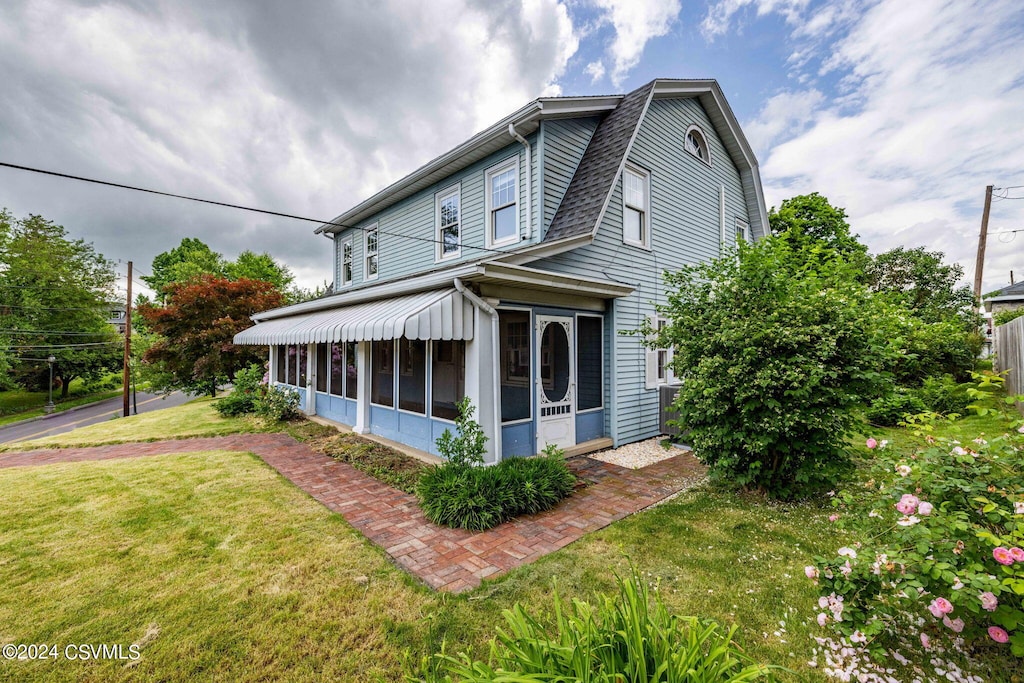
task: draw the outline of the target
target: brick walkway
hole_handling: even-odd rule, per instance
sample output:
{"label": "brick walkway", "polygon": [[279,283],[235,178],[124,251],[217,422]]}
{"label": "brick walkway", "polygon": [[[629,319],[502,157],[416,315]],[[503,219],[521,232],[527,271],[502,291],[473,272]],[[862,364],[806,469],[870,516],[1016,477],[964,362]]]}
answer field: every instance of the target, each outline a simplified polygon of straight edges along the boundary
{"label": "brick walkway", "polygon": [[78,448],[55,449],[0,453],[0,468],[137,457],[214,450],[253,452],[301,489],[346,520],[388,553],[398,565],[436,589],[457,593],[478,586],[483,578],[498,575],[566,546],[586,534],[643,509],[683,489],[704,471],[698,462],[688,455],[679,455],[639,470],[631,470],[579,456],[567,462],[578,476],[589,483],[550,511],[517,519],[485,532],[472,532],[435,526],[423,516],[414,497],[384,484],[344,463],[314,451],[284,434],[241,434],[228,436]]}

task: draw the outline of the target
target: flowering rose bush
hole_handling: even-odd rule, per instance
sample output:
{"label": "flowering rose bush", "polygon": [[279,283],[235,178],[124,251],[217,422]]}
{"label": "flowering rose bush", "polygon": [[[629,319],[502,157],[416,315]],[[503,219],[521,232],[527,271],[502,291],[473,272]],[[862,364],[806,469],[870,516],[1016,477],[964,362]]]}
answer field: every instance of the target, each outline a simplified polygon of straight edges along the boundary
{"label": "flowering rose bush", "polygon": [[873,438],[866,445],[873,450],[866,480],[832,499],[840,512],[837,524],[855,532],[862,539],[852,547],[839,548],[833,558],[817,558],[816,566],[806,568],[806,575],[821,586],[819,622],[859,643],[863,637],[874,652],[884,652],[885,636],[914,628],[913,640],[927,650],[961,637],[965,645],[998,649],[1024,658],[1024,437],[1017,422],[1009,433],[993,438],[983,437],[964,443],[925,436],[922,447],[909,457],[877,445]]}

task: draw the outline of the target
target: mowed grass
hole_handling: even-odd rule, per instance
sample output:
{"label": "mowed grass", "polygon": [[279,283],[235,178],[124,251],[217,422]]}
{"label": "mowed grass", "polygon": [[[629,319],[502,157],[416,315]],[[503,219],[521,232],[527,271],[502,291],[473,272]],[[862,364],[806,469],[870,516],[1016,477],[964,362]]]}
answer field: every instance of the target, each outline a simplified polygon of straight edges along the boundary
{"label": "mowed grass", "polygon": [[423,607],[434,598],[399,571],[342,520],[286,482],[253,455],[209,451],[193,454],[0,470],[0,486],[6,492],[0,511],[0,643],[46,643],[141,644],[141,658],[136,662],[0,661],[0,677],[11,680],[86,681],[219,679],[224,680],[371,680],[376,676],[398,681],[402,654],[392,641],[393,624],[417,624]]}
{"label": "mowed grass", "polygon": [[[45,391],[32,392],[20,389],[0,391],[0,426],[40,416],[45,414],[44,407],[49,399],[49,394]],[[121,389],[117,389],[88,392],[82,380],[74,380],[70,386],[68,399],[60,399],[60,389],[54,391],[55,412],[59,412],[76,406],[103,400],[121,394]]]}
{"label": "mowed grass", "polygon": [[6,445],[0,449],[13,450],[32,448],[72,447],[206,436],[216,436],[235,433],[248,433],[279,429],[278,425],[261,421],[251,417],[222,417],[212,408],[213,398],[199,398],[183,405],[127,417],[120,417],[57,435]]}

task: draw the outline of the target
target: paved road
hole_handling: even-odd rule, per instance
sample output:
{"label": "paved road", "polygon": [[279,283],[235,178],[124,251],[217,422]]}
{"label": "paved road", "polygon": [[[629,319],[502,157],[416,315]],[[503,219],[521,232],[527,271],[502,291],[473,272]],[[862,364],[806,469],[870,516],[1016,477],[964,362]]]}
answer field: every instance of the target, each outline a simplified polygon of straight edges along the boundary
{"label": "paved road", "polygon": [[[44,419],[12,424],[4,427],[0,427],[0,443],[8,443],[37,438],[67,432],[80,427],[106,421],[122,415],[123,398],[116,397],[76,411],[56,413]],[[161,395],[138,392],[136,399],[138,414],[180,405],[191,399],[187,395],[177,392],[166,397]]]}

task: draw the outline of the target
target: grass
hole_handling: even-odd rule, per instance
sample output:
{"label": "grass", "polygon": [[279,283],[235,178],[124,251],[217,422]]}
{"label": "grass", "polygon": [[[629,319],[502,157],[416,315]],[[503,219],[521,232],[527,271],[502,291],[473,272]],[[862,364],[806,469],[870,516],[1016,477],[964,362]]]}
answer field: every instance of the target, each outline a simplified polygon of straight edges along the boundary
{"label": "grass", "polygon": [[[20,389],[0,392],[0,426],[17,422],[46,414],[44,408],[49,398],[48,392],[44,391],[33,392]],[[88,391],[82,380],[74,380],[71,384],[68,398],[61,400],[58,389],[55,393],[54,402],[57,412],[73,407],[118,396],[123,392],[121,388],[98,391]]]}
{"label": "grass", "polygon": [[415,493],[417,483],[424,472],[429,469],[429,465],[397,451],[387,446],[374,442],[351,433],[340,433],[330,428],[326,428],[329,433],[315,436],[306,440],[308,445],[315,450],[352,465],[355,468],[393,487],[410,494]]}
{"label": "grass", "polygon": [[120,417],[53,436],[8,445],[6,450],[35,448],[73,447],[205,436],[216,436],[234,433],[250,433],[282,429],[278,424],[261,421],[250,417],[224,418],[211,408],[212,398],[200,398],[180,406],[126,417]]}

